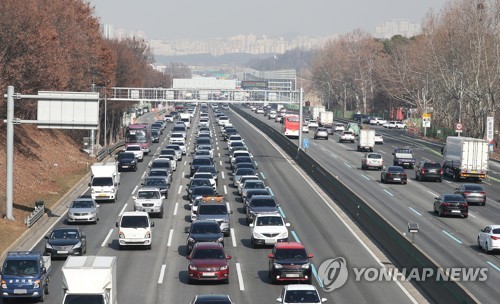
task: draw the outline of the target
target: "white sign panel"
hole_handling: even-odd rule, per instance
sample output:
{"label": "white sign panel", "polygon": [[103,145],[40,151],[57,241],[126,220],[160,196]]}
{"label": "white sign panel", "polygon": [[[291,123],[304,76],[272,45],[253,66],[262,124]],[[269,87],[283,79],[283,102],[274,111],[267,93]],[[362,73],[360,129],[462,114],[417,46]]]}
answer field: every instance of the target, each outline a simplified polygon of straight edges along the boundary
{"label": "white sign panel", "polygon": [[69,129],[97,129],[99,124],[99,93],[95,92],[54,92],[42,91],[37,94],[44,99],[38,99],[37,120],[38,128]]}
{"label": "white sign panel", "polygon": [[490,144],[491,143],[492,143],[494,136],[494,117],[487,117],[487,123],[486,134],[486,138]]}
{"label": "white sign panel", "polygon": [[213,90],[234,90],[236,87],[236,80],[221,80],[214,78],[196,78],[192,79],[173,79],[173,89],[191,89],[196,90],[200,89]]}

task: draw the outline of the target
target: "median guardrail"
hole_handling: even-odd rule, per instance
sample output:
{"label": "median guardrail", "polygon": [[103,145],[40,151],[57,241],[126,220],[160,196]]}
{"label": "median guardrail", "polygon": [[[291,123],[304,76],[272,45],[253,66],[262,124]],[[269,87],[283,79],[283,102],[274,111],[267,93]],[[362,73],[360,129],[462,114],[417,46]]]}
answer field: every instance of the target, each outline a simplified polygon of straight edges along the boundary
{"label": "median guardrail", "polygon": [[[299,151],[297,145],[272,127],[239,108],[233,106],[232,109],[262,131],[284,150],[290,157],[294,158],[304,171],[318,183],[323,189],[356,223],[360,228],[376,242],[399,270],[403,268],[410,269],[416,268],[420,269],[424,268],[432,269],[436,274],[441,267],[393,226],[381,215],[329,172],[311,157],[303,151]],[[459,282],[440,280],[433,278],[428,278],[428,280],[412,281],[424,294],[431,302],[442,303],[476,303],[475,299]]]}
{"label": "median guardrail", "polygon": [[45,212],[45,202],[43,201],[36,201],[35,204],[35,208],[30,215],[26,217],[25,221],[24,221],[28,228],[29,227],[30,227],[37,221],[42,217]]}
{"label": "median guardrail", "polygon": [[100,162],[101,161],[109,155],[110,155],[117,149],[125,145],[125,143],[123,142],[118,142],[108,147],[105,147],[98,151],[96,155],[96,160]]}

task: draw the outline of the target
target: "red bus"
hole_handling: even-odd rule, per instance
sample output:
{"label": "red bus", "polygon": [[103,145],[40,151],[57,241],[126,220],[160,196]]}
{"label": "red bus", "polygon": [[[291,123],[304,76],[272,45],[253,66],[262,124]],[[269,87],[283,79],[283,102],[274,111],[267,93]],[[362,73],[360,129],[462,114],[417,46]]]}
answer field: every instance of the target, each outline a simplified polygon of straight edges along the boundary
{"label": "red bus", "polygon": [[143,152],[147,155],[151,150],[151,146],[152,142],[151,139],[151,135],[149,131],[148,125],[146,124],[136,123],[138,124],[132,124],[126,127],[125,136],[125,145],[127,146],[133,144],[140,144]]}
{"label": "red bus", "polygon": [[282,131],[284,135],[290,138],[295,136],[295,138],[299,137],[299,116],[297,115],[288,115],[284,117],[283,118],[283,126]]}

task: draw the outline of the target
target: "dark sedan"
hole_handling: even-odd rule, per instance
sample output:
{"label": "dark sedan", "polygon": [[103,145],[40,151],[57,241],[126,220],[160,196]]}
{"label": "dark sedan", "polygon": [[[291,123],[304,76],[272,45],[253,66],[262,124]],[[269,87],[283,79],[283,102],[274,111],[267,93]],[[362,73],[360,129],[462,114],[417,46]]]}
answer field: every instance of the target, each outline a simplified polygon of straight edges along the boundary
{"label": "dark sedan", "polygon": [[441,217],[445,215],[455,215],[462,216],[467,219],[468,215],[468,205],[463,196],[458,194],[443,194],[435,198],[434,205],[434,212]]}
{"label": "dark sedan", "polygon": [[217,294],[208,294],[204,295],[196,295],[191,304],[216,304],[214,303],[221,304],[231,304],[233,303],[229,295]]}
{"label": "dark sedan", "polygon": [[170,186],[170,184],[167,178],[159,176],[151,176],[146,178],[142,184],[143,186],[150,187],[156,187],[160,189],[161,194],[165,196],[166,199],[168,196],[168,190]]}
{"label": "dark sedan", "polygon": [[192,176],[197,170],[200,166],[209,166],[213,165],[213,162],[211,158],[209,157],[199,157],[201,158],[196,158],[192,160],[190,168],[190,176]]}
{"label": "dark sedan", "polygon": [[203,196],[215,196],[216,194],[216,192],[212,186],[199,186],[197,187],[193,187],[191,193],[190,198],[191,204],[197,198]]}
{"label": "dark sedan", "polygon": [[190,254],[195,244],[201,242],[214,242],[221,243],[224,247],[224,237],[219,225],[216,221],[208,220],[197,220],[192,223],[188,233],[187,242],[186,248],[187,254]]}
{"label": "dark sedan", "polygon": [[381,182],[384,183],[398,183],[407,184],[407,175],[405,172],[403,167],[399,166],[387,166],[384,171],[381,172]]}
{"label": "dark sedan", "polygon": [[132,152],[121,152],[117,155],[116,159],[118,163],[118,169],[120,172],[126,170],[137,171],[137,160],[134,153]]}
{"label": "dark sedan", "polygon": [[202,186],[209,186],[213,188],[211,183],[210,180],[211,179],[201,178],[193,178],[187,186],[186,190],[188,194],[188,199],[191,199],[191,195],[194,188]]}
{"label": "dark sedan", "polygon": [[457,188],[455,190],[455,194],[459,194],[462,195],[467,203],[475,203],[479,204],[483,206],[486,204],[486,193],[482,186],[481,185],[471,184],[462,184]]}
{"label": "dark sedan", "polygon": [[45,246],[45,255],[49,255],[52,257],[66,257],[70,255],[82,255],[86,253],[86,237],[84,233],[80,231],[78,227],[74,228],[55,228],[48,234],[44,238],[48,240]]}

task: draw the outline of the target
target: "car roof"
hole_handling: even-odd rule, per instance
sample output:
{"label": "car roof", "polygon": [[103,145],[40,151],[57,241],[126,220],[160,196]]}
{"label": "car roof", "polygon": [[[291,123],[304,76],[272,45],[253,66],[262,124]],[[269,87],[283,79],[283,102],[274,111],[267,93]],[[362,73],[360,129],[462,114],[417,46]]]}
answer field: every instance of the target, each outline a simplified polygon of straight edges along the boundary
{"label": "car roof", "polygon": [[122,217],[127,216],[145,216],[149,217],[149,214],[147,212],[143,211],[126,211],[122,213]]}
{"label": "car roof", "polygon": [[304,284],[289,284],[291,285],[286,285],[284,288],[287,290],[312,290],[317,291],[316,287],[314,285]]}
{"label": "car roof", "polygon": [[297,242],[279,242],[275,244],[275,248],[278,249],[301,249],[305,248],[301,243]]}
{"label": "car roof", "polygon": [[222,245],[222,244],[214,242],[199,242],[195,244],[194,248],[200,249],[224,249],[224,247]]}

